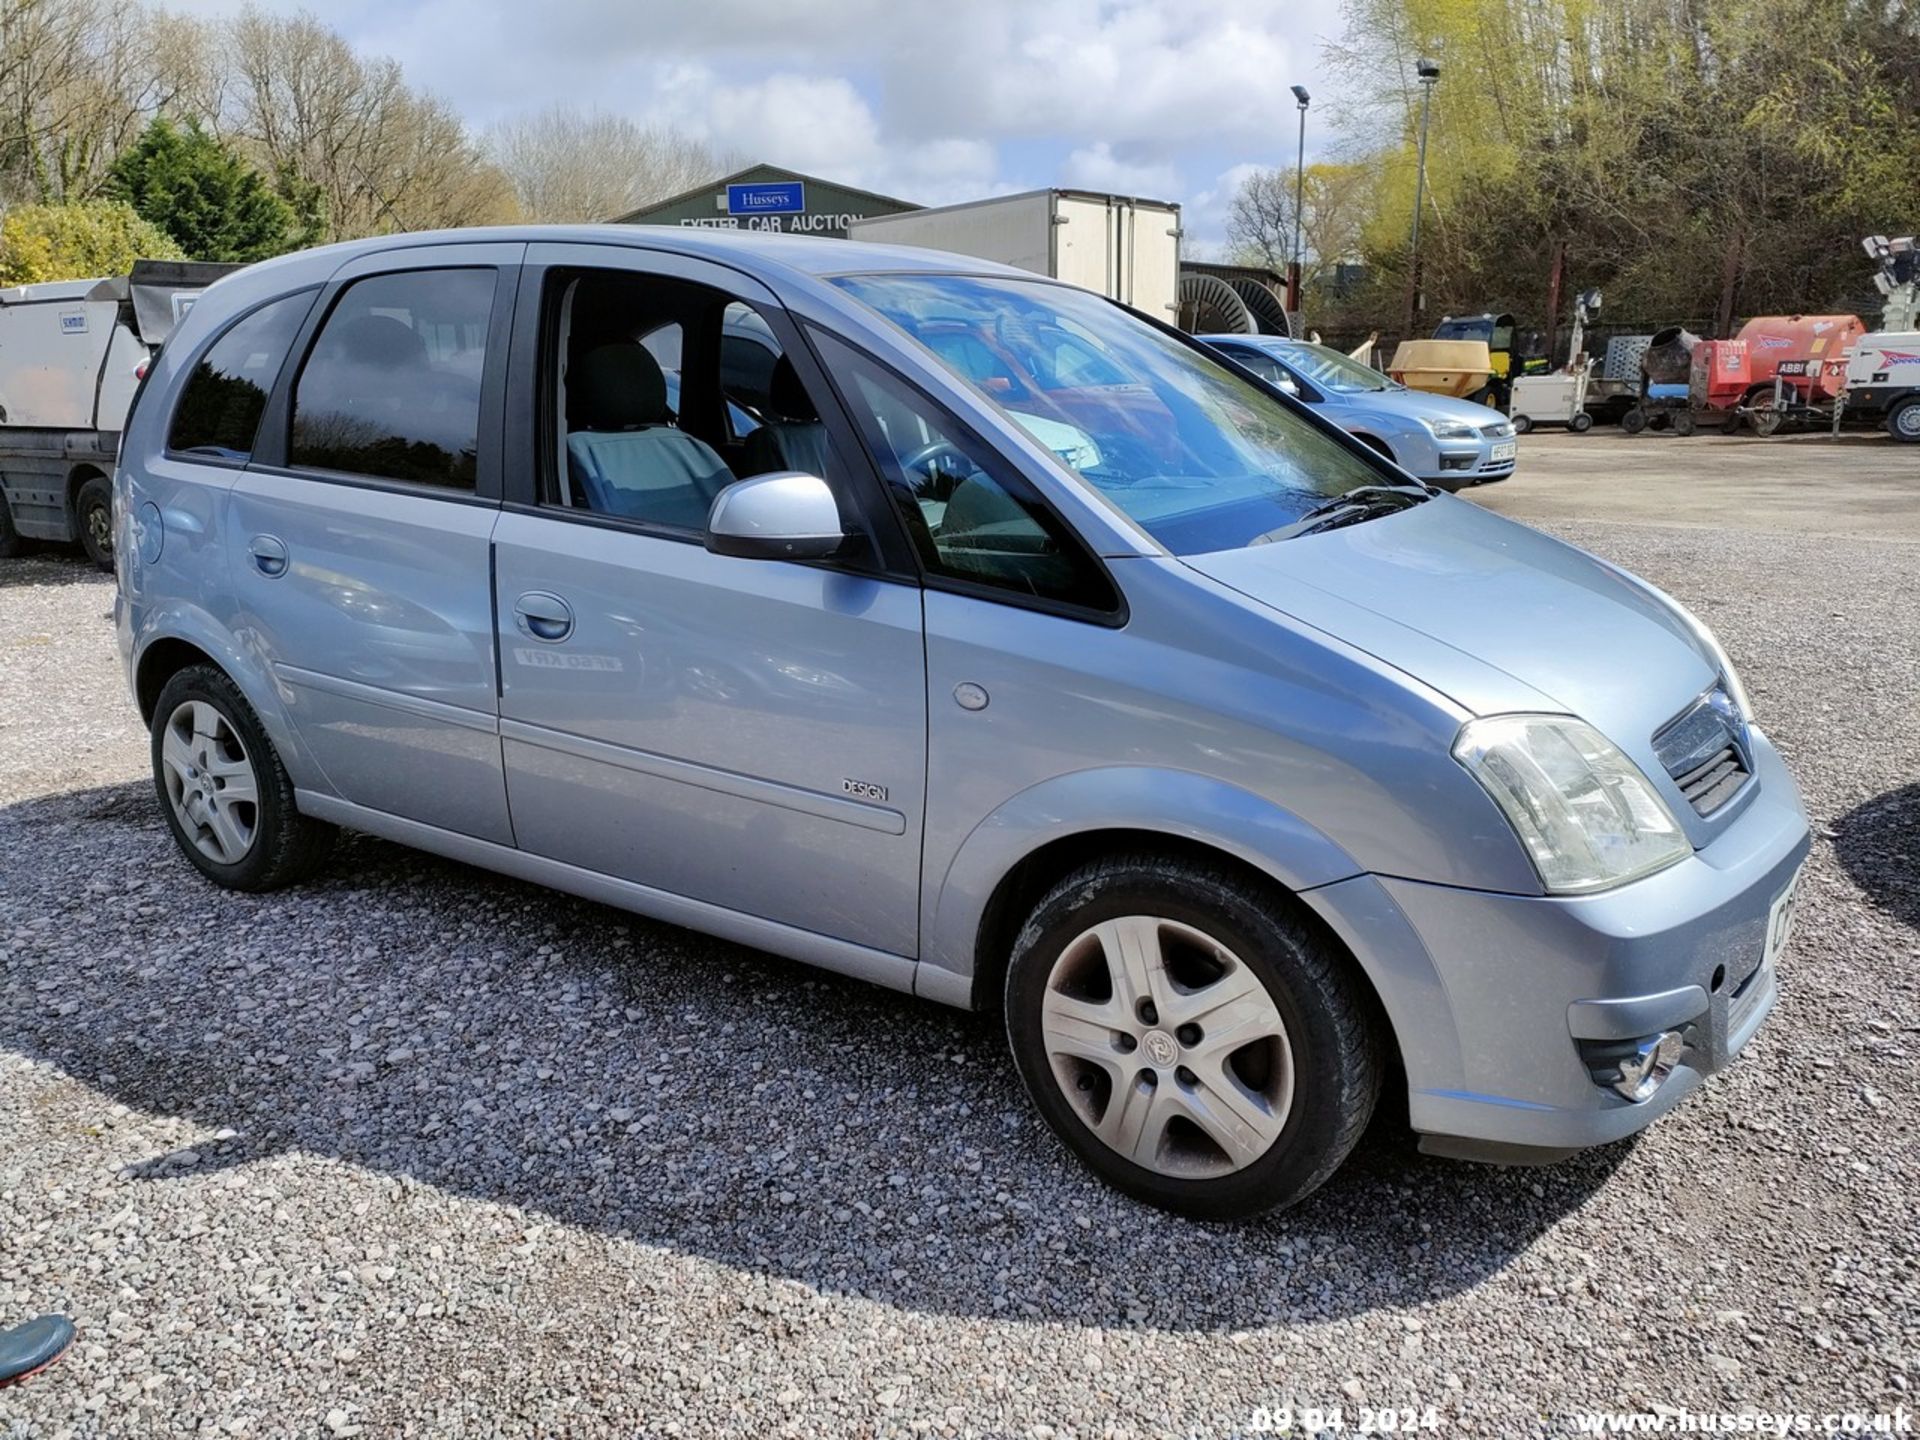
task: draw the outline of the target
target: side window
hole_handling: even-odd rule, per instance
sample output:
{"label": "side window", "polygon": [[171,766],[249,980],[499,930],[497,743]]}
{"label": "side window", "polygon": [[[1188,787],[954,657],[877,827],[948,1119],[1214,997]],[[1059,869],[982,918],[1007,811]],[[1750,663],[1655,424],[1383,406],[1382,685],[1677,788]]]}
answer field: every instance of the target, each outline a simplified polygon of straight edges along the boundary
{"label": "side window", "polygon": [[183,388],[169,427],[167,446],[174,452],[243,462],[250,458],[257,428],[278,371],[314,298],[309,290],[268,303],[236,322],[208,349]]}
{"label": "side window", "polygon": [[1222,347],[1234,361],[1266,381],[1278,385],[1291,385],[1291,378],[1277,361],[1257,351],[1236,346]]}
{"label": "side window", "polygon": [[930,401],[897,377],[852,352],[832,344],[855,418],[888,484],[888,490],[929,573],[1033,599],[1103,613],[1117,612],[1119,601],[1101,568],[1030,487],[984,445],[946,420]]}
{"label": "side window", "polygon": [[474,486],[482,373],[495,286],[495,271],[478,268],[400,272],[361,279],[347,287],[322,327],[295,384],[289,464],[465,490]]}
{"label": "side window", "polygon": [[697,282],[638,271],[556,271],[545,284],[547,348],[542,361],[558,425],[549,440],[556,470],[545,490],[549,504],[631,521],[680,539],[703,535],[715,498],[736,479],[794,469],[832,480],[836,476],[826,429],[766,318],[749,304]]}

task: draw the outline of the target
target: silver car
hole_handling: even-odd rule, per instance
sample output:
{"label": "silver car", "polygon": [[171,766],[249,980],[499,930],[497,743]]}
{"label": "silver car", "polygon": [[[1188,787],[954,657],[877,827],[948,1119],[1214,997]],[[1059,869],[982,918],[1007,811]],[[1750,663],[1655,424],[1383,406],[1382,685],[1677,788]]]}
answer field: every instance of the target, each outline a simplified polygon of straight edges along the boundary
{"label": "silver car", "polygon": [[1324,345],[1272,336],[1212,335],[1202,338],[1238,364],[1310,406],[1423,481],[1451,490],[1507,478],[1517,465],[1516,429],[1504,415],[1471,401],[1412,390],[1352,358]]}
{"label": "silver car", "polygon": [[[157,799],[185,858],[217,885],[264,891],[311,873],[344,826],[944,1002],[1002,1013],[1016,1065],[1044,1119],[1092,1169],[1138,1197],[1197,1216],[1238,1216],[1298,1200],[1334,1173],[1392,1084],[1428,1149],[1500,1161],[1545,1160],[1642,1129],[1739,1053],[1770,1010],[1809,830],[1794,786],[1716,639],[1678,604],[1601,560],[1413,482],[1369,448],[1187,338],[1082,290],[958,257],[791,237],[590,226],[385,237],[268,261],[214,285],[165,347],[130,418],[116,481],[119,643],[151,743]],[[772,366],[728,356],[725,339],[754,330],[774,342]]]}

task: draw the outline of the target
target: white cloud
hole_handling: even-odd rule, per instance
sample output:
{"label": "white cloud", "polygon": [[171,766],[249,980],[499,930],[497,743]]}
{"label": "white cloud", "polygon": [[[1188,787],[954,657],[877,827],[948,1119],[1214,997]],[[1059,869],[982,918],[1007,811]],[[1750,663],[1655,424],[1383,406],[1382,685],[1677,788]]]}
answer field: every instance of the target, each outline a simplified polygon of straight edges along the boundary
{"label": "white cloud", "polygon": [[1161,161],[1136,163],[1118,156],[1106,140],[1073,150],[1061,168],[1061,181],[1067,185],[1157,199],[1174,198],[1182,192],[1178,173],[1172,163]]}
{"label": "white cloud", "polygon": [[[1290,163],[1294,111],[1287,84],[1305,82],[1320,96],[1319,38],[1339,29],[1339,0],[688,0],[545,0],[532,14],[511,0],[329,0],[258,0],[276,12],[314,7],[358,46],[399,59],[411,81],[449,99],[477,125],[562,101],[674,124],[749,155],[913,199],[939,203],[1066,182],[1183,201],[1189,233],[1203,245],[1223,238],[1225,201],[1218,185],[1182,194],[1183,182],[1241,165]],[[229,14],[240,0],[168,0],[171,9]]]}

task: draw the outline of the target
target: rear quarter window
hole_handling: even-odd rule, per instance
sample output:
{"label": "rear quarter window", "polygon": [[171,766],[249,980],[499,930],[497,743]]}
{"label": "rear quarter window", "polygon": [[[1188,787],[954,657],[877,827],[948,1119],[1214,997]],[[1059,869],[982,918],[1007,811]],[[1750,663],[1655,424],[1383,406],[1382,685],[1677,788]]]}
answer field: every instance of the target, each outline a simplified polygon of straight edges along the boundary
{"label": "rear quarter window", "polygon": [[209,347],[183,386],[169,426],[167,448],[176,453],[237,462],[250,458],[262,413],[283,361],[312,303],[314,291],[304,291],[262,305],[233,324]]}

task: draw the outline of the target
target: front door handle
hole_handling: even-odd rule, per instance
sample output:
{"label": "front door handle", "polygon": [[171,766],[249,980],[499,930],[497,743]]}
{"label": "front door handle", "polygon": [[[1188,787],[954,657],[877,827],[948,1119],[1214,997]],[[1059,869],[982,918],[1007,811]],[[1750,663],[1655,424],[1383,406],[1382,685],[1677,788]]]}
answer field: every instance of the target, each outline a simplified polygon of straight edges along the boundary
{"label": "front door handle", "polygon": [[258,571],[269,578],[276,578],[286,573],[289,562],[288,549],[282,540],[270,535],[256,535],[249,543],[249,552]]}
{"label": "front door handle", "polygon": [[529,592],[520,596],[513,607],[518,627],[530,637],[547,642],[557,642],[566,639],[572,631],[574,624],[573,612],[562,598],[547,592]]}

